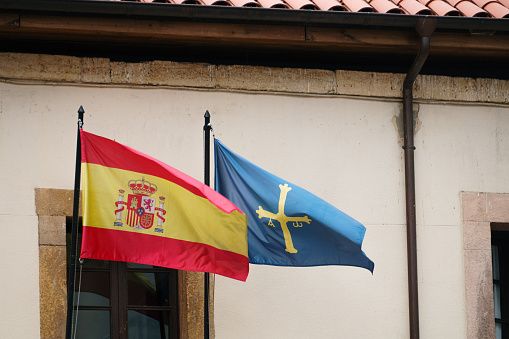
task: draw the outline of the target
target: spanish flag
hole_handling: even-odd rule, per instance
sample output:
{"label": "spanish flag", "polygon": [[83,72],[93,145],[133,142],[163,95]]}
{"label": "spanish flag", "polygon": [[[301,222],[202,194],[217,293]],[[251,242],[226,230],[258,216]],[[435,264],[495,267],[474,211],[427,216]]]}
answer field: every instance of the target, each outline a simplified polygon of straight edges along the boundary
{"label": "spanish flag", "polygon": [[145,154],[111,140],[81,130],[81,139],[83,182],[83,235],[81,251],[81,258],[131,262],[187,270],[214,273],[242,281],[246,281],[249,268],[247,242],[247,218],[234,204],[212,189],[187,175]]}

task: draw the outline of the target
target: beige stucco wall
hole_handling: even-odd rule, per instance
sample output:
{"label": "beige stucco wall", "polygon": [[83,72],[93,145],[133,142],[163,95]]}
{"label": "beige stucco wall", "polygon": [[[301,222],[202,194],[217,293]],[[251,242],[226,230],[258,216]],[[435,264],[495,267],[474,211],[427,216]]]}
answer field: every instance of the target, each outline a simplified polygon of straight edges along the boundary
{"label": "beige stucco wall", "polygon": [[[84,129],[114,139],[151,155],[201,180],[203,168],[202,126],[204,111],[209,110],[216,136],[234,151],[269,171],[314,193],[366,225],[367,229],[363,250],[375,263],[374,276],[366,270],[347,267],[282,268],[251,265],[249,279],[244,283],[216,276],[215,303],[215,338],[408,338],[408,308],[403,154],[398,127],[401,106],[399,97],[403,75],[329,71],[154,62],[127,64],[98,59],[0,53],[0,156],[2,160],[0,175],[6,185],[0,203],[0,304],[0,338],[39,338],[39,280],[38,221],[35,209],[35,188],[73,188],[77,110],[82,104],[86,112]],[[416,86],[418,120],[416,136],[417,225],[421,338],[465,338],[467,334],[460,191],[509,193],[509,159],[509,82],[419,76]]]}

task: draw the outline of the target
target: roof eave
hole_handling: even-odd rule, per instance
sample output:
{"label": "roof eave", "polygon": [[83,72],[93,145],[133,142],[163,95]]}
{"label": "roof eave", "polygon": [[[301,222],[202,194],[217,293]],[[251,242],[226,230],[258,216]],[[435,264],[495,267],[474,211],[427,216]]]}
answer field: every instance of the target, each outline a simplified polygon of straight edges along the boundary
{"label": "roof eave", "polygon": [[[211,22],[286,25],[298,25],[322,27],[355,27],[367,29],[399,29],[404,28],[413,29],[422,16],[378,13],[340,12],[308,10],[273,9],[249,7],[236,7],[183,5],[152,3],[99,1],[93,0],[3,0],[0,4],[0,11],[11,11],[36,12],[40,14],[88,15],[127,18],[150,19],[172,19]],[[508,19],[429,16],[437,20],[437,31],[494,32],[509,32]]]}

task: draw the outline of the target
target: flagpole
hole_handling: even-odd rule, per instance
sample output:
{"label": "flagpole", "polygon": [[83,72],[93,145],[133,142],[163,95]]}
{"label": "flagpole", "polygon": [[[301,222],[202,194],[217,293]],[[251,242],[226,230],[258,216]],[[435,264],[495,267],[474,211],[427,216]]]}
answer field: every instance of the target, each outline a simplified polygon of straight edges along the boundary
{"label": "flagpole", "polygon": [[[209,111],[207,110],[204,115],[205,123],[203,128],[204,130],[204,165],[205,163],[204,172],[204,183],[208,186],[210,186],[210,132],[211,128]],[[209,294],[210,284],[210,274],[207,272],[205,272],[204,277],[204,339],[209,339],[210,335],[209,333],[210,329],[209,318],[209,302],[210,298]]]}
{"label": "flagpole", "polygon": [[74,194],[73,211],[70,256],[70,262],[68,279],[67,298],[67,314],[66,335],[66,339],[71,339],[72,329],[72,318],[74,303],[74,293],[75,275],[76,263],[77,241],[79,209],[80,178],[81,176],[81,141],[80,134],[83,124],[84,109],[81,105],[78,111],[78,122],[77,141],[76,160],[75,175]]}

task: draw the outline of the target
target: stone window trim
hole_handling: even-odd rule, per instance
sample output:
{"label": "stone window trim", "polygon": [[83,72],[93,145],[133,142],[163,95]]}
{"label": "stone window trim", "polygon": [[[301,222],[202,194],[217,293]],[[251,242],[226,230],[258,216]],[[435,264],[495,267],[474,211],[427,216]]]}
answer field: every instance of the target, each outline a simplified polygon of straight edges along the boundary
{"label": "stone window trim", "polygon": [[[41,339],[65,338],[67,305],[66,250],[66,217],[72,216],[73,204],[73,190],[45,188],[35,188],[35,196],[36,214],[38,215],[39,245],[39,279],[40,301],[40,335]],[[204,334],[203,324],[204,294],[204,274],[199,272],[179,271],[178,281],[179,287],[180,339],[203,338]],[[211,275],[209,314],[211,330],[210,329],[211,338],[214,338],[213,309],[213,275]],[[79,215],[81,216],[81,203]]]}
{"label": "stone window trim", "polygon": [[491,238],[491,231],[494,226],[498,230],[502,227],[509,231],[508,227],[500,224],[509,222],[509,194],[491,193],[462,192],[461,197],[463,228],[463,245],[465,276],[465,287],[467,326],[467,339],[490,339],[495,337],[494,304],[493,293]]}

